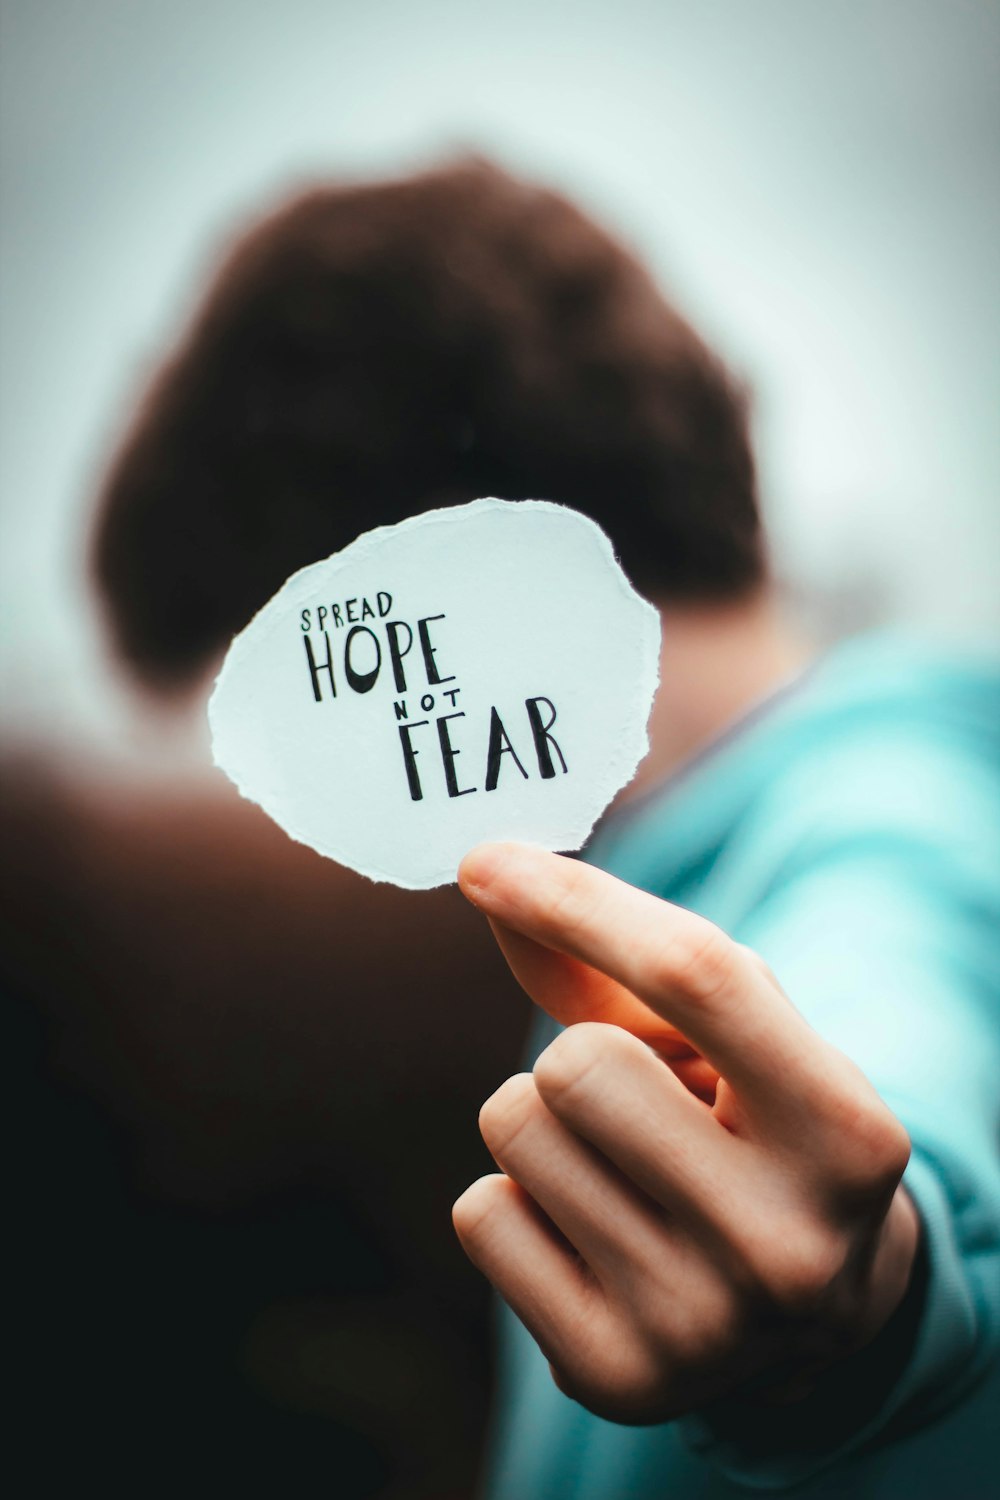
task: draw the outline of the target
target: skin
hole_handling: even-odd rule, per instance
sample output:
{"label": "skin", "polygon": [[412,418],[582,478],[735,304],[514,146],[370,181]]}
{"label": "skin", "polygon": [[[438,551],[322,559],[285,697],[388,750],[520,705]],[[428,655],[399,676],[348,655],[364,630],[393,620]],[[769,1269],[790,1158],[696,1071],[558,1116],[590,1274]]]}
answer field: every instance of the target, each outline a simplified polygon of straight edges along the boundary
{"label": "skin", "polygon": [[650,749],[632,781],[618,795],[616,806],[648,790],[698,752],[747,711],[797,675],[815,654],[811,643],[794,628],[770,589],[763,589],[742,600],[678,606],[660,600],[662,646],[659,666],[660,684],[648,725]]}
{"label": "skin", "polygon": [[[471,852],[458,871],[461,890],[486,917],[515,977],[531,998],[566,1027],[527,1074],[515,1074],[488,1099],[479,1116],[482,1135],[501,1172],[475,1181],[453,1206],[454,1225],[467,1254],[521,1318],[547,1357],[559,1388],[601,1417],[632,1424],[661,1422],[748,1387],[778,1402],[807,1396],[817,1373],[868,1344],[884,1326],[905,1295],[920,1235],[917,1214],[900,1181],[910,1151],[906,1131],[853,1063],[810,1028],[761,958],[700,916],[641,892],[588,865],[527,846],[494,843]],[[691,623],[689,649],[666,665],[652,727],[655,774],[664,774],[722,722],[788,675],[798,656],[765,609],[738,625],[747,670],[726,649],[727,631]],[[711,660],[721,652],[730,676],[712,676]],[[663,712],[665,694],[682,712]],[[746,639],[758,628],[756,652]]]}

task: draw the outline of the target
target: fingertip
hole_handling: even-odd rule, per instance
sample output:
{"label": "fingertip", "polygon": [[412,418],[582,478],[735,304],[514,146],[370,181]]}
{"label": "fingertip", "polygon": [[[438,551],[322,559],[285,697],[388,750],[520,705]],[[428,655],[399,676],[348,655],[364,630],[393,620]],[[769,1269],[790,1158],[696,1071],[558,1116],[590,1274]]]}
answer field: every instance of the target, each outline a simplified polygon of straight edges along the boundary
{"label": "fingertip", "polygon": [[546,851],[513,842],[489,842],[477,846],[464,857],[459,867],[457,878],[462,893],[476,906],[491,905],[490,896],[496,892],[504,875],[525,878],[534,872],[539,858],[545,858]]}
{"label": "fingertip", "polygon": [[452,1208],[452,1221],[459,1238],[465,1243],[473,1239],[482,1228],[496,1206],[498,1185],[506,1180],[500,1172],[483,1176],[475,1181],[458,1197]]}
{"label": "fingertip", "polygon": [[485,843],[477,846],[467,853],[460,863],[457,874],[457,882],[462,893],[475,905],[478,893],[489,884],[496,867],[498,852],[504,846],[492,843]]}

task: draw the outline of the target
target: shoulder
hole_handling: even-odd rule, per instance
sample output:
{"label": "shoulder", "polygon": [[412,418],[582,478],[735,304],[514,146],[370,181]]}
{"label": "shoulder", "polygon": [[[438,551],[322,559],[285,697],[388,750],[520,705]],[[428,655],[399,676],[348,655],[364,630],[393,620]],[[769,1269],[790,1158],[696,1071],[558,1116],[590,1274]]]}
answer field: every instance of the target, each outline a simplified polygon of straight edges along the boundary
{"label": "shoulder", "polygon": [[983,867],[981,874],[996,873],[992,852],[1000,839],[1000,666],[987,662],[972,662],[896,640],[867,640],[848,644],[818,666],[798,696],[768,727],[769,774],[762,777],[739,835],[768,847],[782,866],[858,851],[874,859],[897,853],[916,859],[921,849]]}

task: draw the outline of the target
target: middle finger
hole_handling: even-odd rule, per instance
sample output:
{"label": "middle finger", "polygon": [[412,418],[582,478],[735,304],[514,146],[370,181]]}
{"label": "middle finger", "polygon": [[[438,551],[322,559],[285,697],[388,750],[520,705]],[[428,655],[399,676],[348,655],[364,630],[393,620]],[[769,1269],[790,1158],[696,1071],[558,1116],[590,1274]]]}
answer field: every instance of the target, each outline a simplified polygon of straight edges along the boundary
{"label": "middle finger", "polygon": [[608,1290],[621,1282],[623,1269],[635,1263],[647,1267],[662,1254],[666,1222],[661,1211],[624,1179],[611,1163],[552,1115],[541,1100],[531,1075],[521,1074],[508,1079],[484,1105],[479,1118],[483,1137],[497,1164],[533,1198]]}

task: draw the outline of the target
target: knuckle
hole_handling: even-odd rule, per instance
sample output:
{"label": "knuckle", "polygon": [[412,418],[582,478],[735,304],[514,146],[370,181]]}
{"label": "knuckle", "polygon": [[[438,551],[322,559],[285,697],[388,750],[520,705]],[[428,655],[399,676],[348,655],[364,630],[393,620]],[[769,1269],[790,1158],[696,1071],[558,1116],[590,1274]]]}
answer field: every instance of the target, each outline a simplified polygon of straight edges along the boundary
{"label": "knuckle", "polygon": [[709,1304],[700,1306],[697,1312],[687,1309],[678,1320],[671,1336],[671,1350],[674,1362],[684,1369],[699,1368],[730,1360],[735,1348],[739,1347],[745,1331],[736,1300],[732,1295],[720,1295]]}
{"label": "knuckle", "polygon": [[834,1279],[833,1274],[824,1268],[823,1263],[806,1253],[799,1254],[786,1250],[780,1255],[770,1278],[771,1299],[778,1309],[793,1317],[800,1317],[817,1313],[826,1303]]}
{"label": "knuckle", "polygon": [[681,1299],[666,1292],[644,1311],[644,1325],[658,1353],[660,1363],[681,1374],[700,1369],[715,1362],[729,1360],[743,1338],[745,1327],[739,1296],[725,1278],[702,1276],[694,1295]]}
{"label": "knuckle", "polygon": [[666,991],[679,987],[700,1001],[709,1003],[723,992],[731,980],[733,969],[734,946],[723,932],[708,921],[692,917],[690,925],[670,942],[661,956],[654,981]]}
{"label": "knuckle", "polygon": [[592,1349],[568,1379],[564,1374],[560,1381],[560,1388],[598,1417],[618,1423],[647,1423],[662,1419],[667,1398],[667,1383],[664,1372],[655,1354],[637,1340],[630,1337],[607,1342],[602,1349]]}
{"label": "knuckle", "polygon": [[876,1098],[873,1105],[858,1114],[854,1122],[852,1145],[859,1158],[861,1166],[876,1190],[895,1188],[903,1174],[910,1156],[910,1139],[905,1128],[895,1115]]}
{"label": "knuckle", "polygon": [[828,1305],[846,1264],[846,1250],[835,1235],[810,1224],[785,1226],[745,1253],[745,1263],[755,1296],[774,1310],[791,1318],[817,1315]]}
{"label": "knuckle", "polygon": [[564,869],[559,887],[547,902],[543,915],[548,927],[566,939],[581,931],[590,924],[599,904],[592,894],[588,894],[588,868],[568,860]]}
{"label": "knuckle", "polygon": [[581,1022],[567,1028],[541,1053],[534,1066],[534,1079],[540,1096],[555,1109],[572,1101],[581,1092],[618,1042],[618,1028],[596,1022]]}
{"label": "knuckle", "polygon": [[881,1169],[887,1185],[894,1190],[899,1183],[909,1163],[912,1147],[909,1135],[904,1125],[888,1111],[888,1123],[884,1126],[880,1146]]}
{"label": "knuckle", "polygon": [[903,1124],[882,1101],[863,1075],[851,1064],[852,1077],[838,1093],[829,1109],[836,1142],[835,1178],[842,1191],[863,1198],[883,1196],[896,1188],[908,1163],[911,1148],[909,1136]]}
{"label": "knuckle", "polygon": [[654,1312],[650,1318],[649,1332],[662,1359],[668,1356],[672,1367],[684,1370],[699,1362],[704,1357],[703,1322],[695,1311],[673,1305],[663,1307],[658,1314]]}
{"label": "knuckle", "polygon": [[497,1156],[504,1155],[524,1128],[537,1114],[540,1104],[532,1075],[518,1074],[507,1079],[484,1103],[479,1114],[479,1126],[483,1139],[490,1150]]}

